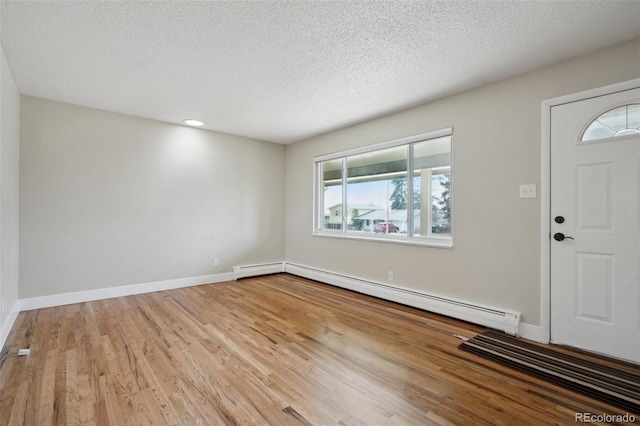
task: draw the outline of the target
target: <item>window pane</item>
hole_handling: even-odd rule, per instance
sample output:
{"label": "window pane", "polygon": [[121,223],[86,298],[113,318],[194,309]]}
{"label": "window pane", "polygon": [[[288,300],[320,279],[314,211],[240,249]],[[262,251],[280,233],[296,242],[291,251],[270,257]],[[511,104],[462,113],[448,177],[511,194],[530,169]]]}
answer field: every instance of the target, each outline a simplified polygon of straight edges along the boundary
{"label": "window pane", "polygon": [[407,146],[400,146],[353,156],[347,158],[348,177],[347,184],[347,230],[352,232],[399,233],[406,233],[407,225],[406,203],[407,189],[406,181],[407,151]]}
{"label": "window pane", "polygon": [[594,121],[586,130],[582,138],[582,141],[586,141],[599,139],[612,137],[615,133],[615,131],[605,126],[597,121]]}
{"label": "window pane", "polygon": [[600,116],[597,120],[601,123],[610,128],[616,131],[624,130],[627,126],[626,113],[626,105],[612,110],[605,113]]}
{"label": "window pane", "polygon": [[327,161],[321,163],[322,188],[323,190],[321,211],[323,211],[322,224],[322,228],[329,230],[342,230],[342,159],[335,160]]}
{"label": "window pane", "polygon": [[432,177],[432,204],[433,218],[431,226],[432,236],[436,237],[451,238],[451,179],[450,168],[438,170]]}
{"label": "window pane", "polygon": [[[347,234],[349,238],[368,238],[375,236],[397,242],[411,242],[422,245],[451,246],[451,205],[450,201],[451,163],[451,129],[443,129],[434,132],[382,143],[376,146],[326,155],[315,159],[316,207],[314,221],[316,228],[314,233],[337,236]],[[408,170],[409,165],[413,165],[412,170]]]}
{"label": "window pane", "polygon": [[606,112],[595,119],[586,129],[581,140],[586,141],[638,134],[640,125],[640,104],[629,104]]}
{"label": "window pane", "polygon": [[628,105],[628,127],[638,129],[640,126],[640,104],[630,104],[632,105]]}
{"label": "window pane", "polygon": [[450,168],[451,158],[451,137],[445,137],[414,144],[414,235],[420,237],[451,238]]}

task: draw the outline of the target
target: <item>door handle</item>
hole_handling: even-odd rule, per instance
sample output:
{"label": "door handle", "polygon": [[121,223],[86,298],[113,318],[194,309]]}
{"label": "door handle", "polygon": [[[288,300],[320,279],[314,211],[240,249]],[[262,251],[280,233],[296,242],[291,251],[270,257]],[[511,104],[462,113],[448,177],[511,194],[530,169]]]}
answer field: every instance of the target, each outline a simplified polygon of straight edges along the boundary
{"label": "door handle", "polygon": [[574,240],[574,238],[569,236],[566,236],[562,233],[555,233],[553,236],[553,238],[557,241],[562,241],[566,239],[569,239]]}

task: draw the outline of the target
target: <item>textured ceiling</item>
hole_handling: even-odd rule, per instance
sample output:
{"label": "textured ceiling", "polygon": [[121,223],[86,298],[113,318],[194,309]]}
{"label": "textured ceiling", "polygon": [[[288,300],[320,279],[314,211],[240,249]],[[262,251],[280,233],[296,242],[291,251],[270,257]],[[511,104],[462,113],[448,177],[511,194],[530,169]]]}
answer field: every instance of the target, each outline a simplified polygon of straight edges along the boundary
{"label": "textured ceiling", "polygon": [[282,143],[288,143],[380,116],[640,36],[640,1],[562,1],[544,2],[512,1],[379,1],[375,2],[279,1],[188,2],[184,1],[124,1],[113,2],[1,1],[0,38],[20,92],[29,95],[175,123],[189,117],[203,120],[207,129]]}

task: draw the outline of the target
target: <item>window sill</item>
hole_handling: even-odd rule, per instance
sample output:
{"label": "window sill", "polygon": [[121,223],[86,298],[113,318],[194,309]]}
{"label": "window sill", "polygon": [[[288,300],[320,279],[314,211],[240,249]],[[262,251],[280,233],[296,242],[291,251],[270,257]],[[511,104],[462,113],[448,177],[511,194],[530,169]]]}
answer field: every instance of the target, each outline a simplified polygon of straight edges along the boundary
{"label": "window sill", "polygon": [[448,249],[453,249],[453,243],[451,239],[408,237],[395,235],[361,234],[348,233],[325,231],[316,231],[311,234],[315,237],[323,237],[364,241],[370,241],[375,242],[417,246]]}

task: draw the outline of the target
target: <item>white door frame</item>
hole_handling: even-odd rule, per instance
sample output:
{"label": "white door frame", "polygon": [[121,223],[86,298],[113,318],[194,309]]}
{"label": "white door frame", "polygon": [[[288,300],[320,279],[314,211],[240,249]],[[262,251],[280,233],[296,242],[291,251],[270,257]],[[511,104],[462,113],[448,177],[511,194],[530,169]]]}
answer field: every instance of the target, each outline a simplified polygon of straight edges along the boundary
{"label": "white door frame", "polygon": [[550,343],[551,325],[551,311],[550,307],[551,299],[550,295],[551,291],[550,267],[551,245],[550,235],[551,229],[551,203],[550,199],[551,193],[551,107],[559,105],[640,87],[640,78],[623,82],[542,101],[541,106],[541,172],[540,195],[541,205],[540,248],[541,252],[540,261],[540,329],[538,338],[532,334],[526,337],[545,343]]}

